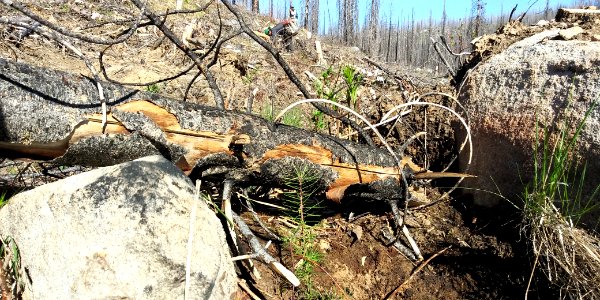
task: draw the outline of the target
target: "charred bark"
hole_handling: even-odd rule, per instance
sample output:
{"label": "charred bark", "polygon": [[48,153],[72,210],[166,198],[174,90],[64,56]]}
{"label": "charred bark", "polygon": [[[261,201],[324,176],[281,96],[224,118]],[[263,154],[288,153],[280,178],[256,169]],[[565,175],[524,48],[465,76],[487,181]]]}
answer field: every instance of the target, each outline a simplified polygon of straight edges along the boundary
{"label": "charred bark", "polygon": [[[291,163],[308,163],[321,172],[321,183],[330,199],[338,201],[348,192],[359,193],[359,188],[346,189],[351,185],[368,184],[383,180],[401,195],[399,188],[400,171],[392,157],[383,150],[280,124],[275,124],[250,114],[225,111],[212,107],[178,101],[109,83],[102,83],[109,108],[108,122],[104,129],[101,122],[101,103],[93,80],[74,74],[31,66],[0,59],[0,156],[42,160],[64,165],[106,166],[153,154],[162,154],[186,172],[193,172],[204,177],[223,176],[239,181],[259,180],[263,183],[277,181]],[[419,176],[426,177],[424,171],[405,158],[402,163]]]}

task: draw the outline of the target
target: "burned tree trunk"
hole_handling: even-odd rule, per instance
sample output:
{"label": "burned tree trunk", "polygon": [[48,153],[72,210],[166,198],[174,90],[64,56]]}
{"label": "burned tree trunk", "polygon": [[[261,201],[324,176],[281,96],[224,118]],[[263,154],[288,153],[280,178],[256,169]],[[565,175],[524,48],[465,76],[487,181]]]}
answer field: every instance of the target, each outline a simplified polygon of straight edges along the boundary
{"label": "burned tree trunk", "polygon": [[[349,191],[348,186],[359,184],[372,184],[383,180],[397,183],[400,179],[400,171],[394,159],[382,150],[279,124],[274,124],[253,115],[219,110],[215,108],[172,100],[160,96],[107,83],[102,83],[109,107],[108,121],[103,128],[100,101],[95,83],[85,77],[58,71],[34,67],[0,59],[0,156],[43,160],[65,165],[100,166],[114,164],[153,154],[161,154],[172,161],[185,172],[195,172],[201,176],[229,176],[238,181],[273,180],[291,164],[298,160],[311,164],[321,171],[321,181],[330,199],[338,201]],[[425,171],[404,158],[402,163],[416,173]]]}

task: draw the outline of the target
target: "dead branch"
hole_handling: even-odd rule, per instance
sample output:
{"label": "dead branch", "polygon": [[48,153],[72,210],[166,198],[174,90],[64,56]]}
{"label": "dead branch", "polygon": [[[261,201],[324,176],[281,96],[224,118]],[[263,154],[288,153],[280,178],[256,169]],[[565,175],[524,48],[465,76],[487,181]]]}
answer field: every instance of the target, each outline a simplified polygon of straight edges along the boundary
{"label": "dead branch", "polygon": [[438,55],[438,56],[446,67],[448,71],[454,79],[455,77],[456,79],[457,74],[453,67],[452,67],[446,59],[441,52],[441,51],[439,48],[439,43],[432,38],[434,37],[430,37],[431,40],[433,44],[434,49]]}
{"label": "dead branch", "polygon": [[271,231],[262,221],[258,215],[255,211],[253,206],[252,203],[252,199],[250,199],[246,190],[243,190],[242,194],[238,193],[237,194],[239,198],[243,198],[246,200],[245,203],[248,210],[251,214],[252,214],[253,218],[269,236],[272,239],[277,241],[281,241],[281,238]]}
{"label": "dead branch", "polygon": [[300,283],[299,279],[290,271],[286,268],[280,263],[271,256],[260,243],[256,237],[245,223],[236,213],[232,212],[233,221],[234,221],[241,233],[247,240],[250,246],[255,253],[258,260],[266,264],[270,269],[290,282],[293,286],[298,287]]}
{"label": "dead branch", "polygon": [[254,300],[260,300],[263,298],[261,298],[252,291],[248,285],[245,280],[241,279],[238,281],[238,285]]}
{"label": "dead branch", "polygon": [[106,100],[103,87],[102,86],[101,81],[95,68],[89,59],[78,49],[68,42],[62,39],[56,34],[52,32],[46,34],[40,30],[36,27],[34,27],[33,30],[53,39],[66,47],[76,54],[79,58],[83,60],[86,66],[90,71],[91,73],[98,92],[98,96],[101,104],[102,116],[102,124],[103,132],[106,127],[107,123],[107,111]]}
{"label": "dead branch", "polygon": [[517,20],[518,22],[522,22],[522,21],[528,12],[533,6],[534,5],[539,1],[537,0],[533,1],[532,1],[527,9],[521,14]]}
{"label": "dead branch", "polygon": [[[159,17],[164,17],[172,15],[183,14],[191,14],[205,11],[215,0],[210,0],[204,5],[196,9],[191,9],[171,10],[161,13],[156,14]],[[133,22],[137,19],[133,18],[125,18],[127,19],[115,20],[110,20],[99,22],[95,24],[83,27],[84,30],[100,27],[111,24],[121,25]]]}
{"label": "dead branch", "polygon": [[52,23],[37,15],[18,2],[10,0],[0,0],[1,3],[18,11],[24,15],[45,26],[63,35],[80,40],[90,43],[106,45],[114,45],[125,41],[132,36],[137,29],[144,14],[143,9],[137,18],[126,34],[116,39],[105,39],[89,36],[74,32]]}
{"label": "dead branch", "polygon": [[440,36],[440,40],[442,41],[442,44],[449,53],[455,56],[461,57],[462,56],[469,55],[472,53],[470,52],[466,52],[456,53],[451,50],[449,45],[448,44],[446,39],[444,36]]}
{"label": "dead branch", "polygon": [[518,4],[516,4],[511,10],[511,11],[509,15],[508,21],[509,23],[512,19],[513,15],[516,10],[518,6]]}
{"label": "dead branch", "polygon": [[172,76],[156,80],[149,82],[138,83],[132,82],[123,82],[115,80],[110,77],[106,71],[105,65],[103,59],[105,52],[111,47],[108,47],[99,53],[99,61],[100,69],[102,73],[105,80],[112,83],[128,86],[147,86],[164,82],[173,80],[185,75],[189,73],[197,64],[193,63],[178,73]]}
{"label": "dead branch", "polygon": [[223,97],[215,78],[210,70],[202,65],[202,59],[194,52],[187,48],[179,38],[166,26],[160,21],[159,17],[150,10],[139,0],[131,0],[150,20],[170,41],[174,43],[176,47],[186,54],[195,63],[197,68],[203,73],[213,93],[213,94],[217,108],[221,109],[225,109]]}

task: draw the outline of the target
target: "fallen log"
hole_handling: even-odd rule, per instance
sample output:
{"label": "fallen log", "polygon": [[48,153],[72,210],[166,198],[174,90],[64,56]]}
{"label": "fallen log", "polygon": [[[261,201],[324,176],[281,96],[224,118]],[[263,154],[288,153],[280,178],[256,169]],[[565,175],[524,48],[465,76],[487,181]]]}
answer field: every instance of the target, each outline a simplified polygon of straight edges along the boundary
{"label": "fallen log", "polygon": [[[369,193],[370,189],[381,189],[382,184],[390,191],[386,197],[400,197],[400,171],[395,160],[383,150],[280,124],[275,124],[253,115],[172,100],[161,96],[108,83],[101,83],[109,106],[108,122],[102,125],[101,104],[94,81],[79,75],[21,64],[0,58],[0,157],[42,160],[65,165],[106,166],[154,154],[161,154],[172,161],[184,171],[205,177],[216,176],[232,177],[239,182],[258,180],[262,182],[277,181],[295,162],[309,163],[320,172],[320,182],[326,190],[329,199],[339,201],[349,193]],[[441,175],[429,173],[404,157],[401,164],[418,178],[435,177]],[[443,176],[465,176],[447,173]],[[356,189],[357,184],[368,189]],[[398,187],[390,190],[389,184]]]}

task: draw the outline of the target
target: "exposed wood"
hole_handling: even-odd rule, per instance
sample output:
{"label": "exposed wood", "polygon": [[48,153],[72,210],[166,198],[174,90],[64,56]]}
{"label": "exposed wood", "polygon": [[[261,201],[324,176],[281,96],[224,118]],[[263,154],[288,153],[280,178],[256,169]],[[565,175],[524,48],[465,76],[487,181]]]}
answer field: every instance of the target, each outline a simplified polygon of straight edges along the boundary
{"label": "exposed wood", "polygon": [[569,9],[563,8],[559,9],[556,18],[557,22],[578,23],[578,22],[585,23],[592,23],[596,20],[600,19],[600,12],[597,8],[593,7],[595,9]]}
{"label": "exposed wood", "polygon": [[[277,180],[290,157],[312,164],[323,171],[321,180],[331,200],[340,201],[349,186],[391,179],[398,183],[400,171],[391,155],[383,150],[288,126],[272,123],[252,115],[219,110],[215,108],[181,102],[138,91],[127,90],[120,86],[104,83],[109,106],[108,122],[104,132],[101,124],[100,103],[94,83],[81,76],[0,60],[0,153],[6,157],[44,160],[62,164],[77,164],[93,166],[109,165],[148,155],[159,153],[170,159],[184,171],[191,172],[196,169],[206,170],[224,167],[241,170],[246,178]],[[428,173],[405,157],[402,161],[402,167],[407,166],[419,177],[434,178],[440,174]],[[441,176],[463,177],[466,175],[446,173]]]}
{"label": "exposed wood", "polygon": [[317,64],[320,65],[327,65],[327,62],[325,61],[322,49],[321,42],[318,40],[316,40],[315,43],[315,47],[317,54],[318,59],[317,60]]}

